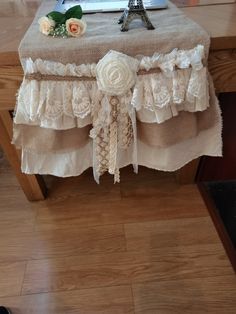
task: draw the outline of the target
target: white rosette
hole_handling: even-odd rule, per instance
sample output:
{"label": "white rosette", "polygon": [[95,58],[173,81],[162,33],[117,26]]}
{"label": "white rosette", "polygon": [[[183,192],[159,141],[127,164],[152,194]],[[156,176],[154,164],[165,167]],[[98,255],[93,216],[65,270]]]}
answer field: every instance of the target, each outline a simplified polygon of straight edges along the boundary
{"label": "white rosette", "polygon": [[139,61],[133,58],[118,52],[110,50],[99,62],[96,67],[96,73],[98,88],[103,92],[109,95],[117,96],[126,94],[135,84],[137,79],[137,73],[139,65]]}

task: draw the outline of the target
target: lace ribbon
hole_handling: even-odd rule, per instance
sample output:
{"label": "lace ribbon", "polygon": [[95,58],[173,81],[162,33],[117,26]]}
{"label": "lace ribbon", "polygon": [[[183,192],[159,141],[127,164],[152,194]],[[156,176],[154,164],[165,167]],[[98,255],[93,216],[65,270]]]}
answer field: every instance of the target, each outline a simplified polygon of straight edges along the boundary
{"label": "lace ribbon", "polygon": [[[120,102],[118,97],[113,96],[106,100],[105,104],[106,108],[104,107],[100,110],[96,112],[96,108],[94,112],[95,119],[93,128],[90,132],[90,136],[94,141],[94,152],[95,154],[93,167],[96,181],[99,182],[99,177],[107,171],[114,176],[114,183],[119,182],[120,178],[119,169],[117,165],[117,159],[120,148],[123,150],[128,148],[132,144],[134,131],[133,130],[132,122],[126,107],[124,103]],[[103,123],[98,123],[98,121],[103,121]],[[105,113],[104,108],[106,111]]]}

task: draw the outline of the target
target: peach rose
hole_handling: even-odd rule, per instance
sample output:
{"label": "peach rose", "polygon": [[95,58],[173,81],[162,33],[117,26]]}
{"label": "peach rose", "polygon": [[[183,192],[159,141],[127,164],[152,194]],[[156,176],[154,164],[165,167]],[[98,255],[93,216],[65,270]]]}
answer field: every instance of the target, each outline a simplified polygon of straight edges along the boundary
{"label": "peach rose", "polygon": [[54,29],[55,25],[55,21],[45,16],[43,17],[41,17],[38,22],[39,23],[39,27],[40,31],[41,32],[46,35],[49,35],[50,31]]}
{"label": "peach rose", "polygon": [[84,34],[87,26],[85,22],[79,19],[73,18],[69,18],[71,19],[66,20],[66,28],[69,35],[73,37],[78,37]]}

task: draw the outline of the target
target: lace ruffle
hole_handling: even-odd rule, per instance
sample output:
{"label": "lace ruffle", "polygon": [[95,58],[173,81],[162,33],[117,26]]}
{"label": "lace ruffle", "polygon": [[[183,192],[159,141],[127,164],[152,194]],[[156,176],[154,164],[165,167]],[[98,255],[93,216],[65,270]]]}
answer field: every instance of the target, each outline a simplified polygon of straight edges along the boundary
{"label": "lace ruffle", "polygon": [[[133,165],[136,171],[138,166],[137,150],[136,117],[142,122],[151,123],[161,123],[177,115],[179,111],[185,110],[190,112],[203,111],[209,106],[207,72],[202,63],[204,56],[204,47],[200,45],[190,50],[180,50],[176,49],[165,55],[155,53],[152,57],[132,58],[114,51],[109,52],[98,64],[77,65],[73,64],[63,64],[56,62],[38,59],[34,61],[30,59],[24,60],[24,69],[26,75],[18,93],[17,104],[14,121],[17,124],[25,124],[38,125],[42,127],[62,130],[77,127],[83,127],[89,124],[93,126],[89,136],[93,139],[93,167],[95,180],[99,183],[99,177],[106,171],[114,175],[115,182],[119,181],[119,157],[127,148],[132,154]],[[33,74],[40,74],[40,80],[35,79]]]}
{"label": "lace ruffle", "polygon": [[96,76],[96,65],[95,63],[89,64],[83,64],[79,65],[73,64],[65,64],[65,65],[59,62],[49,61],[47,60],[37,59],[34,61],[30,58],[26,58],[28,59],[23,59],[23,65],[24,73],[34,73],[38,72],[42,74],[54,75],[65,76],[74,76],[79,77],[86,76],[91,77]]}
{"label": "lace ruffle", "polygon": [[148,123],[161,123],[177,115],[182,110],[191,112],[202,111],[208,108],[209,104],[209,97],[207,77],[207,72],[205,67],[203,67],[199,70],[187,69],[178,69],[172,72],[170,77],[162,73],[146,75],[140,78],[134,88],[132,100],[132,104],[135,108],[137,112],[137,116],[140,121]]}
{"label": "lace ruffle", "polygon": [[37,125],[44,127],[58,129],[66,129],[74,127],[82,127],[92,122],[91,115],[91,109],[93,106],[93,100],[100,98],[100,93],[97,88],[96,82],[79,82],[81,81],[67,82],[41,81],[31,80],[33,81],[24,80],[21,86],[18,97],[17,108],[14,121],[18,124],[28,124]]}
{"label": "lace ruffle", "polygon": [[140,69],[144,69],[148,71],[154,68],[160,68],[164,72],[168,73],[169,72],[173,72],[176,67],[180,69],[185,69],[191,67],[196,70],[200,70],[203,66],[202,61],[205,57],[204,52],[204,48],[202,45],[198,45],[192,49],[188,50],[181,50],[175,49],[168,54],[162,54],[156,53],[151,57],[143,57],[140,62]]}
{"label": "lace ruffle", "polygon": [[[200,45],[190,50],[174,50],[170,53],[165,55],[156,53],[151,57],[142,57],[139,64],[139,70],[161,69],[159,73],[145,73],[145,75],[138,75],[134,87],[130,89],[132,96],[128,93],[122,96],[128,95],[126,101],[131,103],[137,112],[137,116],[141,121],[153,123],[154,122],[160,123],[178,114],[179,111],[184,110],[192,112],[205,110],[208,106],[209,100],[207,81],[206,70],[202,63],[204,56],[204,47]],[[51,127],[57,129],[65,129],[78,126],[82,127],[91,122],[91,114],[95,102],[104,98],[106,94],[99,90],[96,80],[92,81],[50,81],[44,80],[40,81],[24,79],[18,95],[15,123],[35,124],[44,127]],[[64,65],[60,63],[51,61],[26,59],[24,63],[25,74],[38,73],[49,75],[84,77],[96,77],[96,64],[83,64],[78,66],[74,64],[68,64]]]}

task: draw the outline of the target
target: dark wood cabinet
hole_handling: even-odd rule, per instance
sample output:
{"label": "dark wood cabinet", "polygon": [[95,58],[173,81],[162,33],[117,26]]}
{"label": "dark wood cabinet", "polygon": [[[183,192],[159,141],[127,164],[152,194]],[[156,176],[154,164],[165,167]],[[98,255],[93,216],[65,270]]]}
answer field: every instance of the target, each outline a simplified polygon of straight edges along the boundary
{"label": "dark wood cabinet", "polygon": [[197,181],[213,181],[232,180],[236,180],[236,93],[224,93],[219,95],[219,99],[222,112],[223,122],[223,157],[202,157],[200,163],[197,177]]}
{"label": "dark wood cabinet", "polygon": [[236,93],[226,93],[224,94],[220,94],[219,99],[222,112],[223,122],[223,128],[222,132],[223,138],[223,157],[202,157],[199,166],[197,177],[198,186],[220,237],[234,269],[236,273]]}

